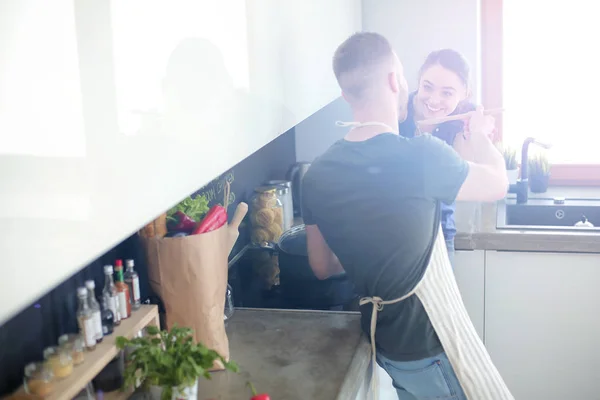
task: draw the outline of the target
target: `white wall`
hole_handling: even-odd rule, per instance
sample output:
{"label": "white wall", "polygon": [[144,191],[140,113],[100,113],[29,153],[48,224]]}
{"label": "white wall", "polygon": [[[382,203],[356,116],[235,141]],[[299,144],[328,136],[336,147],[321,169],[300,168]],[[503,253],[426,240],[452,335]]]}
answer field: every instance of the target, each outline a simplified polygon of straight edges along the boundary
{"label": "white wall", "polygon": [[416,89],[419,69],[429,52],[443,48],[452,48],[462,53],[470,63],[472,70],[474,88],[474,93],[478,93],[477,77],[480,71],[479,32],[479,0],[362,0],[363,30],[372,31],[380,33],[390,40],[405,68],[405,75],[412,90]]}
{"label": "white wall", "polygon": [[[331,55],[340,42],[360,27],[360,0],[307,0],[301,1],[259,0],[234,0],[220,3],[212,0],[177,0],[166,3],[160,0],[54,0],[51,6],[36,0],[0,1],[0,275],[0,319],[1,323],[168,208],[338,97],[339,91],[331,70]],[[175,65],[173,74],[168,73],[168,65]],[[179,57],[173,55],[180,44]]]}

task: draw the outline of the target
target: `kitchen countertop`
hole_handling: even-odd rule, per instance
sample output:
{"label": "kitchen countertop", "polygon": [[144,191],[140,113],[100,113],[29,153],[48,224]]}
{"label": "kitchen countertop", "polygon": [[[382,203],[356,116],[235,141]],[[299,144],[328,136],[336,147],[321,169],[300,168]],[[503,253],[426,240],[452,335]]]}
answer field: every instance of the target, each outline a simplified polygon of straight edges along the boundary
{"label": "kitchen countertop", "polygon": [[266,392],[273,399],[317,399],[321,400],[336,399],[353,400],[364,385],[369,369],[371,351],[370,346],[360,327],[360,314],[351,312],[313,311],[250,309],[237,309],[227,327],[231,357],[240,367],[240,373],[216,372],[210,381],[200,380],[198,400],[213,399],[246,399],[251,397],[245,382],[251,381],[259,393]]}
{"label": "kitchen countertop", "polygon": [[[497,203],[458,203],[456,214],[457,234],[455,240],[455,249],[460,250],[484,250],[517,251],[566,252],[600,253],[600,232],[583,232],[540,230],[497,229]],[[547,193],[539,194],[530,194],[530,198],[551,198],[555,197],[580,198],[600,198],[600,188],[556,187],[550,187]]]}

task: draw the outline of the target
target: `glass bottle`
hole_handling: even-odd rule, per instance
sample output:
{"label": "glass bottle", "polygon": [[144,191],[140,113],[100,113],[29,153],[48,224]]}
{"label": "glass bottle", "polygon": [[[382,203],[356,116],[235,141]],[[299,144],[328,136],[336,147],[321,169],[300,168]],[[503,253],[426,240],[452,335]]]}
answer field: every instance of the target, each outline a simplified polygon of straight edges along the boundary
{"label": "glass bottle", "polygon": [[88,291],[84,286],[77,289],[79,301],[79,307],[77,313],[77,317],[80,331],[87,349],[91,351],[96,348],[96,337],[93,313],[88,304]]}
{"label": "glass bottle", "polygon": [[119,311],[121,319],[129,318],[131,314],[131,298],[128,286],[125,284],[124,280],[122,260],[116,260],[115,266],[116,278],[115,286],[116,288],[119,300]]}
{"label": "glass bottle", "polygon": [[112,312],[114,320],[113,321],[114,326],[119,325],[121,318],[119,312],[119,301],[116,288],[113,279],[113,267],[110,265],[105,265],[104,268],[105,280],[105,284],[103,290],[103,301],[106,302],[106,307]]}
{"label": "glass bottle", "polygon": [[101,311],[100,306],[96,299],[95,294],[95,283],[93,280],[89,280],[84,283],[88,291],[88,298],[90,309],[92,310],[93,314],[95,328],[96,340],[99,344],[102,341],[103,337],[102,320],[101,315]]}
{"label": "glass bottle", "polygon": [[141,305],[140,295],[139,280],[139,276],[134,269],[134,260],[130,259],[125,261],[126,267],[126,271],[124,277],[125,283],[128,285],[131,298],[131,305],[134,311],[135,310],[139,309]]}
{"label": "glass bottle", "polygon": [[111,310],[108,306],[106,299],[104,297],[101,299],[102,303],[102,309],[101,314],[103,335],[106,336],[112,334],[114,330],[115,321],[113,312]]}

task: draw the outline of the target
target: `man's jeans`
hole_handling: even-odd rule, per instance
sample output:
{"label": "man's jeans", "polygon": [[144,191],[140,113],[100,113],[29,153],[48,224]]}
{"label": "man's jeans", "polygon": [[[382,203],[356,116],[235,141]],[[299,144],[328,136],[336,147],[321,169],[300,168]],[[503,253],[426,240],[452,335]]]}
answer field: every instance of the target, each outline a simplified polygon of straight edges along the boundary
{"label": "man's jeans", "polygon": [[454,238],[446,240],[446,244],[448,255],[450,262],[451,266],[454,267],[454,261],[455,251]]}
{"label": "man's jeans", "polygon": [[393,361],[386,358],[378,354],[377,359],[378,364],[389,374],[392,379],[400,400],[468,400],[462,389],[451,365],[444,352],[436,356],[416,361],[403,362]]}

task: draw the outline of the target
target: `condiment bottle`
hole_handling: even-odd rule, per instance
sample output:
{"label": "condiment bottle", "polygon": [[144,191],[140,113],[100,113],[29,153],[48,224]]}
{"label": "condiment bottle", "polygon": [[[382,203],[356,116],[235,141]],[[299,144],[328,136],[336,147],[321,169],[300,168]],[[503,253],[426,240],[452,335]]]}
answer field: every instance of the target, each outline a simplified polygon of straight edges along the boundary
{"label": "condiment bottle", "polygon": [[116,278],[115,286],[116,288],[119,300],[119,311],[122,319],[128,318],[131,314],[131,306],[130,293],[127,284],[125,284],[124,279],[123,271],[122,260],[116,260],[115,266]]}
{"label": "condiment bottle", "polygon": [[64,334],[59,337],[58,342],[60,347],[66,351],[70,352],[73,363],[76,366],[84,362],[84,344],[82,339],[80,335],[76,334]]}
{"label": "condiment bottle", "polygon": [[114,325],[116,326],[120,324],[121,318],[119,311],[119,301],[117,291],[113,279],[113,267],[110,265],[105,265],[104,268],[105,280],[105,284],[103,290],[103,299],[106,303],[107,308],[112,312],[114,320]]}
{"label": "condiment bottle", "polygon": [[114,330],[115,318],[113,313],[108,306],[106,299],[102,296],[102,310],[101,314],[103,335],[106,336],[112,334]]}
{"label": "condiment bottle", "polygon": [[48,366],[52,371],[55,378],[62,379],[70,376],[73,371],[73,362],[71,352],[67,349],[63,347],[49,347],[44,350],[43,354],[45,359]]}
{"label": "condiment bottle", "polygon": [[93,313],[88,304],[88,293],[86,287],[81,287],[77,289],[79,301],[79,307],[77,313],[77,317],[81,334],[83,338],[86,347],[89,351],[96,349],[96,340],[95,327]]}
{"label": "condiment bottle", "polygon": [[45,363],[41,363],[31,363],[25,366],[24,373],[24,385],[25,391],[29,394],[45,397],[53,393],[54,387],[53,382],[52,384],[53,375],[50,369]]}
{"label": "condiment bottle", "polygon": [[100,306],[96,299],[95,294],[95,283],[93,280],[89,280],[84,283],[88,291],[88,298],[90,309],[92,310],[94,322],[95,329],[96,341],[99,343],[103,340],[103,331],[102,324],[101,311]]}
{"label": "condiment bottle", "polygon": [[135,310],[139,309],[141,305],[140,294],[139,281],[139,277],[137,273],[134,269],[134,260],[130,259],[125,261],[126,271],[124,277],[125,283],[128,285],[131,298],[131,304],[133,309]]}

